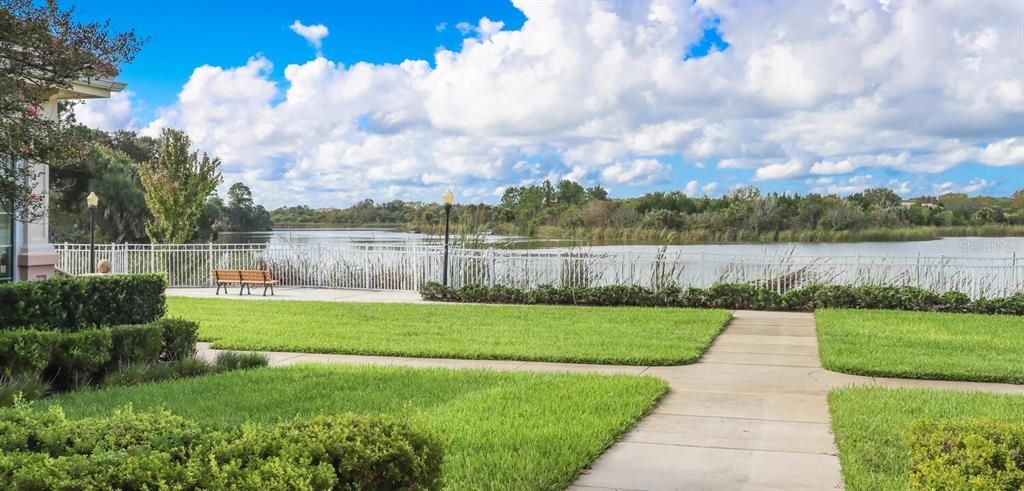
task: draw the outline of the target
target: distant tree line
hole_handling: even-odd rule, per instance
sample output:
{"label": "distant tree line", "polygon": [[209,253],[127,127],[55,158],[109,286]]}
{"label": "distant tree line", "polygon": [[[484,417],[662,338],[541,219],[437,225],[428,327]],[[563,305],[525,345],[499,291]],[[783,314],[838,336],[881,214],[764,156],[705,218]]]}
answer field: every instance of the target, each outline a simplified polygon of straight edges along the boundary
{"label": "distant tree line", "polygon": [[[548,181],[529,186],[507,187],[498,204],[456,204],[452,219],[464,234],[488,232],[534,236],[626,241],[636,240],[676,242],[894,240],[926,239],[944,235],[1024,235],[1024,189],[1009,197],[969,196],[960,192],[906,199],[890,189],[876,188],[844,196],[809,193],[766,193],[752,186],[736,189],[719,198],[689,196],[679,191],[648,193],[638,197],[614,199],[600,186],[585,188],[576,182],[563,180],[554,185]],[[315,209],[304,206],[278,208],[270,213],[275,224],[290,226],[400,226],[413,231],[437,232],[443,220],[443,209],[436,203],[393,201],[378,203],[366,200],[344,209]]]}
{"label": "distant tree line", "polygon": [[101,197],[97,213],[97,240],[134,243],[157,242],[200,242],[213,240],[220,231],[269,230],[272,226],[269,212],[261,205],[255,204],[250,189],[243,183],[235,183],[228,190],[226,203],[214,189],[220,183],[219,160],[192,150],[186,134],[168,129],[158,138],[144,137],[128,131],[108,132],[78,126],[74,131],[86,150],[82,159],[51,169],[50,235],[53,242],[80,242],[88,240],[89,213],[84,199],[91,191]]}

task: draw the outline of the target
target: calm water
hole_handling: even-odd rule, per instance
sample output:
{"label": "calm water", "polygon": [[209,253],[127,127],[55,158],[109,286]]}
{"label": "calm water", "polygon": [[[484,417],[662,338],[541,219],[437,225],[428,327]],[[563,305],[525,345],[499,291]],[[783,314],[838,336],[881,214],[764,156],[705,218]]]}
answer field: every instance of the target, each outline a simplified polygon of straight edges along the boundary
{"label": "calm water", "polygon": [[[683,252],[773,256],[791,254],[802,256],[936,256],[981,258],[1024,257],[1024,237],[1007,238],[949,238],[931,241],[893,242],[744,244],[687,245],[668,246],[671,252]],[[359,244],[400,245],[413,243],[434,244],[439,243],[439,237],[402,231],[375,229],[283,229],[267,232],[235,233],[221,233],[218,243],[266,243],[295,246],[328,246],[336,244]],[[519,247],[527,246],[532,249],[551,250],[575,247],[598,252],[617,252],[621,251],[654,252],[659,248],[655,245],[614,245],[586,246],[570,241],[539,241],[513,237],[487,236],[484,240],[498,244],[514,244]]]}

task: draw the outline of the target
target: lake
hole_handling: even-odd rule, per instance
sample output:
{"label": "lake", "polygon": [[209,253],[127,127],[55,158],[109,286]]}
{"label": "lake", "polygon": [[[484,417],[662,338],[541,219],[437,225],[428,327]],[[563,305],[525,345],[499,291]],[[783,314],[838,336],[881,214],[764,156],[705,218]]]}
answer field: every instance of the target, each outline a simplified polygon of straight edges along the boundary
{"label": "lake", "polygon": [[[750,256],[774,256],[787,255],[823,257],[845,256],[936,257],[940,256],[953,257],[992,258],[1024,257],[1024,237],[995,238],[981,237],[959,237],[927,241],[836,243],[785,243],[769,244],[759,243],[676,245],[668,246],[668,252],[726,254]],[[437,236],[385,229],[282,229],[265,232],[221,233],[217,243],[266,243],[299,247],[312,247],[351,244],[374,245],[438,244],[442,238]],[[538,240],[519,237],[485,236],[484,240],[495,245],[544,251],[563,250],[573,248],[596,252],[655,252],[660,248],[656,245],[599,245],[589,246],[579,242],[559,240]]]}

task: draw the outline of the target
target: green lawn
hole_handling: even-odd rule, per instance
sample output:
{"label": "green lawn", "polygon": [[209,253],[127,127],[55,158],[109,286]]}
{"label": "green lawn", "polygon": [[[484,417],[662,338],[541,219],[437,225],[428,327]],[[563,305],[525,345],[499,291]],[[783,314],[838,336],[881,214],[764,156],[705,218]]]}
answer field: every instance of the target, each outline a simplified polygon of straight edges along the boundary
{"label": "green lawn", "polygon": [[692,363],[699,359],[730,318],[726,310],[544,306],[372,304],[293,301],[259,301],[171,297],[167,299],[168,314],[200,322],[200,340],[212,341],[214,348],[426,357],[521,360],[644,365],[671,365]]}
{"label": "green lawn", "polygon": [[825,368],[840,372],[874,376],[912,378],[1024,383],[1024,317],[873,310],[818,310],[816,314],[821,359]]}
{"label": "green lawn", "polygon": [[444,478],[448,489],[562,489],[656,403],[668,386],[664,381],[651,377],[564,374],[329,365],[301,365],[284,368],[265,368],[140,386],[72,393],[45,403],[61,405],[70,417],[101,415],[129,403],[137,410],[161,407],[211,426],[235,425],[247,421],[268,422],[296,417],[349,412],[420,418],[445,439]]}
{"label": "green lawn", "polygon": [[912,457],[907,442],[910,427],[917,421],[923,419],[946,420],[972,418],[998,419],[1014,423],[1024,423],[1024,396],[1000,395],[970,392],[917,389],[845,388],[834,391],[828,396],[833,430],[839,450],[846,490],[861,491],[906,490]]}

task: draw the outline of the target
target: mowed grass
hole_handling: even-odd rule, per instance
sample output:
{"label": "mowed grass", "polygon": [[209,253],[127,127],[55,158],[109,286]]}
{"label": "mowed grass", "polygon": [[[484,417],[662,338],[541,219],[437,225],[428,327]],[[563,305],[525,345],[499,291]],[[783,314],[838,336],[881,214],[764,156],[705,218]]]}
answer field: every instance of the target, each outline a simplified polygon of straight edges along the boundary
{"label": "mowed grass", "polygon": [[822,363],[825,368],[840,372],[873,376],[909,378],[1024,383],[1024,317],[920,312],[864,310],[820,310],[815,313]]}
{"label": "mowed grass", "polygon": [[135,411],[160,407],[216,428],[248,421],[267,422],[315,415],[344,413],[379,414],[422,420],[444,440],[443,476],[448,489],[561,489],[571,483],[579,473],[654,405],[667,389],[665,381],[651,377],[584,375],[568,374],[331,365],[300,365],[286,368],[267,368],[147,385],[74,393],[46,402],[60,405],[71,418],[108,414],[111,410],[131,403]]}
{"label": "mowed grass", "polygon": [[829,394],[829,404],[833,431],[837,443],[846,489],[850,491],[863,491],[906,490],[911,466],[911,451],[908,444],[908,437],[911,426],[921,419],[950,420],[973,418],[995,419],[1015,423],[1024,423],[1024,396],[955,391],[940,391],[924,389],[891,389],[858,387],[838,389]]}
{"label": "mowed grass", "polygon": [[692,363],[698,360],[731,317],[726,310],[545,306],[372,304],[294,301],[255,301],[172,297],[167,299],[168,314],[200,322],[200,340],[211,341],[214,348],[421,357],[488,359],[643,365],[671,365]]}

